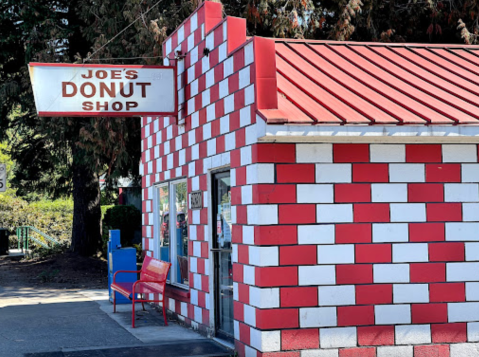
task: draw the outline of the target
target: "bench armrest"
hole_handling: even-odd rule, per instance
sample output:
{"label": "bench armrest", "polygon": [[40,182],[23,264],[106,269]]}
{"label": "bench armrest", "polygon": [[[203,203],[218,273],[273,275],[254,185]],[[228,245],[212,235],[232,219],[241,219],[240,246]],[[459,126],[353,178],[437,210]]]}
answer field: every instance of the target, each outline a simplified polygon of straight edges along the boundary
{"label": "bench armrest", "polygon": [[116,275],[119,273],[138,273],[142,271],[140,270],[135,271],[123,270],[119,270],[115,272],[113,278],[113,283],[115,283]]}
{"label": "bench armrest", "polygon": [[136,285],[138,284],[145,283],[153,283],[162,284],[166,283],[166,280],[160,281],[156,281],[142,280],[138,280],[133,284],[132,291],[134,293],[136,289]]}

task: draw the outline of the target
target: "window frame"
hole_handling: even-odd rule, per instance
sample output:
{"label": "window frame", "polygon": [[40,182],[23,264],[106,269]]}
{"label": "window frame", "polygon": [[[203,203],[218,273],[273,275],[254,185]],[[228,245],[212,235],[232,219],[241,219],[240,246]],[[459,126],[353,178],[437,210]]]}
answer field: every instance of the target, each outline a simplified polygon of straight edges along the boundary
{"label": "window frame", "polygon": [[[160,215],[159,205],[160,199],[160,190],[163,186],[168,188],[168,207],[169,223],[168,227],[169,241],[169,257],[171,265],[169,276],[167,283],[176,287],[189,290],[189,285],[176,282],[178,281],[177,276],[178,260],[173,258],[177,255],[176,218],[172,225],[172,217],[176,217],[177,212],[176,203],[176,188],[178,184],[183,183],[187,184],[187,178],[181,178],[158,183],[153,185],[154,189],[154,218],[153,222],[154,226],[154,234],[155,258],[160,259],[161,236]],[[189,201],[189,195],[187,191],[186,201],[186,212],[184,212],[185,216],[188,216]],[[185,220],[189,228],[189,216]],[[189,251],[185,257],[189,258]]]}

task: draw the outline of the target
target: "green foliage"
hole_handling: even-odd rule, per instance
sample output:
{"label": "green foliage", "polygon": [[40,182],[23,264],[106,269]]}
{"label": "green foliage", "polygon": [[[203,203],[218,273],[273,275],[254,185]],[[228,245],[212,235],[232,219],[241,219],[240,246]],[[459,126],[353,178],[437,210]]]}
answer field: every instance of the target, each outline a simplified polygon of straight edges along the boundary
{"label": "green foliage", "polygon": [[107,209],[104,215],[103,222],[103,250],[106,251],[106,244],[109,238],[109,230],[114,229],[119,229],[121,232],[121,243],[123,247],[129,247],[133,246],[133,242],[135,230],[141,226],[141,212],[135,207],[131,205],[116,205],[118,206],[113,206]]}
{"label": "green foliage", "polygon": [[[71,231],[73,215],[73,206],[71,201],[62,200],[49,202],[45,201],[34,203],[29,203],[21,198],[16,197],[14,190],[10,189],[5,192],[0,194],[0,227],[8,228],[12,234],[10,240],[14,239],[15,229],[20,226],[33,226],[43,232],[59,241],[63,244],[68,245],[71,241]],[[33,231],[31,234],[36,235]]]}

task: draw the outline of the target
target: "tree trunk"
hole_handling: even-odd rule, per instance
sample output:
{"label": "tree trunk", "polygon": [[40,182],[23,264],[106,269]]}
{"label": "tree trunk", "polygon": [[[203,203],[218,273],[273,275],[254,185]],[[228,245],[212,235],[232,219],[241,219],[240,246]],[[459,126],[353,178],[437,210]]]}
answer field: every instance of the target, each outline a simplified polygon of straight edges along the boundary
{"label": "tree trunk", "polygon": [[[95,254],[101,248],[101,216],[99,175],[87,165],[77,162],[74,158],[73,169],[73,194],[74,206],[71,250],[81,255],[88,256]],[[82,150],[73,145],[73,157],[77,156]]]}

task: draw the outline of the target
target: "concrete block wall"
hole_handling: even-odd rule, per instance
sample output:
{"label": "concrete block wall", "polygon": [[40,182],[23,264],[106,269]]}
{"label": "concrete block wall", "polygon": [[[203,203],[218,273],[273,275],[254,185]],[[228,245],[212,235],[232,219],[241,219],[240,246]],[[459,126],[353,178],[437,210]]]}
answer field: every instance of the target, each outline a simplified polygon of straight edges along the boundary
{"label": "concrete block wall", "polygon": [[479,341],[479,169],[477,145],[437,144],[258,144],[253,145],[253,163],[243,172],[236,168],[235,200],[237,215],[236,243],[234,275],[238,291],[235,304],[240,355],[277,357],[346,356],[410,357],[415,356],[479,356],[477,350],[468,343]]}

